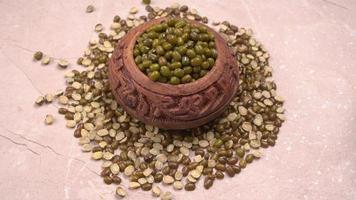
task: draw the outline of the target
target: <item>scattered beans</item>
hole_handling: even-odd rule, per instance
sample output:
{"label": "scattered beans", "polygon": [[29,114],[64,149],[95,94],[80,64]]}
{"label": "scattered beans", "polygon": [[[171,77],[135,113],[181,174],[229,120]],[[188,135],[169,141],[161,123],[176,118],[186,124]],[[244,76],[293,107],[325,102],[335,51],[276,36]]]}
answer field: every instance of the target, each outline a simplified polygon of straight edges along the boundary
{"label": "scattered beans", "polygon": [[36,51],[38,52],[35,52],[33,56],[34,60],[39,61],[42,59],[43,55],[44,54],[40,51]]}
{"label": "scattered beans", "polygon": [[60,104],[65,105],[68,103],[68,97],[67,97],[63,95],[62,95],[60,96],[59,96],[58,100]]}
{"label": "scattered beans", "polygon": [[164,192],[161,197],[161,200],[171,200],[172,199],[172,195],[171,192]]}
{"label": "scattered beans", "polygon": [[51,103],[53,101],[54,97],[52,94],[47,94],[46,93],[45,98],[46,103]]}
{"label": "scattered beans", "polygon": [[[96,24],[95,27],[95,31],[97,32],[101,32],[103,29],[104,28],[102,24],[98,23],[100,24]],[[84,61],[83,59],[82,64],[87,65],[91,64],[87,62],[90,62],[90,60],[88,59],[85,60]]]}
{"label": "scattered beans", "polygon": [[46,125],[50,125],[53,124],[54,121],[54,117],[52,115],[48,114],[49,115],[46,115],[45,119],[45,123]]}
{"label": "scattered beans", "polygon": [[42,60],[41,63],[43,65],[47,65],[51,62],[51,58],[49,56],[45,55]]}
{"label": "scattered beans", "polygon": [[58,61],[58,65],[59,67],[64,69],[68,67],[69,63],[67,60],[61,59]]}
{"label": "scattered beans", "polygon": [[234,170],[231,166],[227,166],[226,168],[226,172],[228,176],[233,177],[235,175],[235,171]]}
{"label": "scattered beans", "polygon": [[127,176],[131,176],[135,169],[134,166],[130,165],[126,167],[124,171],[124,174]]}
{"label": "scattered beans", "polygon": [[103,152],[101,151],[96,151],[98,152],[94,152],[92,155],[92,157],[94,160],[98,160],[102,158],[103,156]]}
{"label": "scattered beans", "polygon": [[183,189],[183,185],[181,181],[175,181],[173,184],[173,188],[177,190],[179,190]]}
{"label": "scattered beans", "polygon": [[200,140],[199,142],[199,146],[204,148],[208,146],[209,146],[209,142],[205,140]]}
{"label": "scattered beans", "polygon": [[163,183],[168,184],[172,184],[174,182],[174,178],[172,176],[166,175],[167,176],[163,176]]}
{"label": "scattered beans", "polygon": [[205,177],[204,182],[204,187],[205,189],[209,189],[213,184],[213,179],[209,178],[210,177]]}
{"label": "scattered beans", "polygon": [[129,182],[129,189],[136,189],[140,187],[140,184],[137,182]]}
{"label": "scattered beans", "polygon": [[45,102],[45,98],[43,96],[39,96],[39,98],[38,96],[35,102],[37,105],[41,105]]}
{"label": "scattered beans", "polygon": [[138,10],[136,7],[132,7],[129,12],[131,13],[129,14],[135,14],[139,11]]}
{"label": "scattered beans", "polygon": [[76,122],[73,120],[67,120],[66,126],[69,128],[74,128],[76,126]]}
{"label": "scattered beans", "polygon": [[142,0],[142,3],[147,5],[151,3],[151,0]]}
{"label": "scattered beans", "polygon": [[122,198],[126,196],[126,192],[120,185],[118,188],[117,186],[116,193],[117,195]]}
{"label": "scattered beans", "polygon": [[141,186],[142,190],[147,191],[151,190],[152,186],[152,184],[150,183],[146,183]]}
{"label": "scattered beans", "polygon": [[158,173],[158,175],[157,173],[154,177],[154,181],[157,183],[161,182],[163,179],[163,174]]}
{"label": "scattered beans", "polygon": [[195,184],[190,182],[188,183],[184,186],[185,191],[186,190],[187,191],[191,191],[195,190]]}
{"label": "scattered beans", "polygon": [[152,189],[152,195],[155,197],[159,197],[161,195],[161,191],[160,187],[156,186],[155,185]]}
{"label": "scattered beans", "polygon": [[86,13],[92,13],[95,9],[93,5],[88,5],[86,9]]}
{"label": "scattered beans", "polygon": [[246,161],[247,163],[251,163],[253,161],[254,157],[252,154],[248,154],[246,157]]}
{"label": "scattered beans", "polygon": [[[285,120],[283,104],[284,99],[277,94],[276,85],[272,80],[272,69],[269,65],[269,55],[263,45],[254,39],[251,30],[235,26],[226,21],[213,23],[235,55],[240,68],[240,84],[236,95],[222,116],[203,126],[183,131],[183,134],[160,129],[140,122],[129,115],[118,105],[109,89],[107,64],[118,41],[120,41],[130,29],[148,20],[160,17],[168,17],[170,20],[147,30],[137,41],[134,51],[134,58],[137,66],[153,80],[165,83],[180,84],[194,81],[205,75],[213,65],[217,55],[213,38],[204,27],[190,25],[186,18],[206,23],[208,19],[185,5],[175,4],[164,9],[147,5],[145,9],[149,12],[147,16],[136,17],[137,8],[131,8],[129,16],[125,19],[115,15],[108,33],[102,32],[102,25],[96,28],[99,38],[91,41],[84,53],[77,61],[85,70],[69,70],[65,76],[67,88],[56,95],[48,94],[37,98],[35,104],[40,105],[50,103],[56,99],[61,106],[57,111],[66,118],[66,127],[74,128],[74,135],[79,141],[83,152],[91,152],[92,160],[103,160],[101,176],[106,184],[121,184],[120,176],[125,175],[129,180],[128,189],[152,190],[152,195],[164,199],[172,199],[172,194],[168,192],[163,193],[156,185],[161,182],[178,190],[184,189],[188,191],[195,190],[196,184],[200,179],[204,179],[204,188],[211,188],[215,180],[236,176],[248,165],[262,156],[260,149],[276,145],[279,129]],[[115,190],[118,197],[126,196],[125,190],[120,186]],[[64,69],[70,64],[66,61],[59,61],[58,65]],[[33,55],[35,60],[46,60],[42,53],[41,57]],[[146,5],[151,1],[143,0]],[[177,19],[180,15],[184,19]]]}
{"label": "scattered beans", "polygon": [[120,168],[118,164],[116,163],[112,164],[110,167],[111,173],[116,174],[118,174],[120,172]]}

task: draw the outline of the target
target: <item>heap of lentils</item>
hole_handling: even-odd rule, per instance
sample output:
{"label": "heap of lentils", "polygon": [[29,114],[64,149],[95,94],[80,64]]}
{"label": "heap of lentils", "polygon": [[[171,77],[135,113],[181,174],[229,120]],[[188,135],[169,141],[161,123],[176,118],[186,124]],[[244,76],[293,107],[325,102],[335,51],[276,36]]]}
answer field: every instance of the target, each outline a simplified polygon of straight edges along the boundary
{"label": "heap of lentils", "polygon": [[215,46],[215,38],[213,34],[209,32],[205,26],[201,25],[193,25],[188,23],[186,19],[171,18],[166,21],[148,28],[137,40],[136,44],[133,51],[135,62],[139,69],[147,75],[151,80],[174,85],[188,83],[196,80],[204,76],[214,65],[217,54]]}
{"label": "heap of lentils", "polygon": [[129,15],[125,20],[116,15],[108,33],[100,32],[97,39],[92,40],[82,57],[78,58],[78,64],[85,67],[83,71],[71,70],[65,76],[67,87],[62,93],[58,93],[53,97],[61,106],[58,111],[66,120],[66,127],[74,129],[74,137],[78,138],[83,152],[89,152],[93,160],[102,162],[100,174],[105,184],[117,184],[116,195],[122,197],[127,196],[127,190],[138,190],[151,191],[153,196],[166,200],[173,198],[172,193],[161,189],[160,184],[169,185],[178,190],[192,191],[201,185],[207,190],[215,184],[222,183],[225,177],[234,177],[250,164],[262,156],[260,149],[274,146],[278,137],[279,130],[284,120],[283,98],[276,94],[276,85],[272,78],[272,69],[269,63],[269,55],[263,45],[254,39],[250,29],[240,28],[226,21],[212,23],[220,33],[236,56],[236,61],[240,67],[240,74],[239,87],[236,95],[223,114],[212,122],[196,128],[178,131],[164,130],[141,122],[127,114],[117,103],[109,88],[107,60],[111,57],[114,48],[123,36],[132,28],[151,19],[162,17],[180,17],[201,22],[208,23],[208,19],[199,15],[195,9],[190,9],[185,5],[181,6],[175,4],[164,9],[147,5],[148,16],[136,16],[137,8],[131,10]]}

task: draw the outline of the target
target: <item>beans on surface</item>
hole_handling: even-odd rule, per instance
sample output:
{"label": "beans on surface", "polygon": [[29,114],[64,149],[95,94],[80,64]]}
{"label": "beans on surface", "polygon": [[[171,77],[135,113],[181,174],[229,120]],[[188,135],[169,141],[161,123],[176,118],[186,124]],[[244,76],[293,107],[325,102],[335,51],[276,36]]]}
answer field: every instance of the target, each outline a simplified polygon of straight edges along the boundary
{"label": "beans on surface", "polygon": [[40,51],[36,51],[33,56],[34,60],[38,61],[42,59],[43,55],[44,54]]}
{"label": "beans on surface", "polygon": [[151,3],[151,0],[142,0],[142,3],[147,5]]}
{"label": "beans on surface", "polygon": [[95,9],[96,8],[92,5],[88,5],[86,8],[86,13],[92,13]]}
{"label": "beans on surface", "polygon": [[[227,21],[215,23],[216,28],[236,56],[236,60],[240,65],[240,83],[237,94],[222,115],[206,125],[180,132],[164,130],[140,122],[126,113],[114,99],[109,87],[107,63],[117,42],[132,28],[146,21],[166,15],[170,19],[150,28],[138,38],[134,50],[134,60],[141,71],[154,81],[175,85],[189,83],[205,76],[214,65],[217,57],[214,36],[203,26],[190,25],[185,18],[205,22],[208,18],[198,15],[196,10],[175,4],[164,9],[147,5],[148,16],[135,16],[139,9],[133,7],[125,20],[119,16],[114,17],[110,33],[99,32],[97,40],[92,40],[83,55],[77,60],[77,64],[84,66],[84,70],[69,70],[65,76],[67,88],[56,95],[47,94],[38,97],[35,102],[38,105],[48,104],[56,101],[62,106],[57,110],[66,120],[66,126],[73,129],[83,152],[89,152],[93,160],[102,162],[102,170],[100,174],[105,184],[117,184],[116,194],[119,198],[126,196],[121,177],[126,176],[130,183],[126,187],[132,190],[140,188],[145,191],[151,190],[153,195],[162,199],[172,199],[172,193],[163,191],[156,185],[161,182],[178,190],[184,189],[189,192],[195,189],[200,178],[204,181],[204,189],[211,188],[215,180],[237,176],[242,170],[262,156],[260,149],[276,145],[279,129],[285,120],[283,104],[284,99],[277,94],[276,85],[271,78],[273,69],[269,66],[269,54],[263,46],[253,38],[251,30],[234,26]],[[69,65],[69,61],[61,60],[57,63],[64,69]],[[51,116],[46,116],[45,124],[52,124]],[[35,60],[46,60],[38,54],[33,56]],[[183,19],[175,18],[183,14]],[[148,4],[151,2],[143,0]],[[98,31],[103,28],[99,26]]]}

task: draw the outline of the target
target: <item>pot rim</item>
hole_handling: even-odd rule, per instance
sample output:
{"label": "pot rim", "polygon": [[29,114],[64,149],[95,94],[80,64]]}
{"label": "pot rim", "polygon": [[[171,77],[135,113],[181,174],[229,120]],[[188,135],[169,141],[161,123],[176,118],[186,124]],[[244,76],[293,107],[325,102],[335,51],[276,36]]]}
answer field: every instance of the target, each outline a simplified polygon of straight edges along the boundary
{"label": "pot rim", "polygon": [[198,22],[186,19],[189,23],[202,25],[206,27],[210,32],[214,34],[216,47],[218,54],[214,65],[206,75],[191,83],[182,84],[174,85],[152,81],[147,75],[140,71],[134,60],[133,51],[135,45],[138,37],[142,34],[145,30],[153,25],[158,24],[168,19],[167,17],[159,18],[158,19],[152,20],[132,29],[125,37],[129,35],[133,35],[127,46],[123,47],[127,54],[123,53],[125,65],[130,66],[127,69],[133,80],[142,87],[153,92],[167,95],[176,96],[180,96],[191,95],[203,90],[208,87],[215,82],[220,78],[224,70],[218,70],[218,68],[225,68],[225,59],[220,55],[225,55],[230,52],[225,52],[226,46],[227,46],[225,41],[220,34],[208,26]]}

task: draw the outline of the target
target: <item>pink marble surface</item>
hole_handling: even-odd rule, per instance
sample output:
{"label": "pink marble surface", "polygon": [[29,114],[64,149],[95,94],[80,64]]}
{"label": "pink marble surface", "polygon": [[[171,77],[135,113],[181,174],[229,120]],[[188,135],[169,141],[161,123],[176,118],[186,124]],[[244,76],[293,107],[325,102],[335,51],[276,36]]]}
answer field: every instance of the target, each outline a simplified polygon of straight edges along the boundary
{"label": "pink marble surface", "polygon": [[[240,26],[250,27],[254,29],[257,37],[269,50],[272,56],[271,65],[275,69],[274,76],[278,85],[279,93],[285,97],[288,121],[282,126],[280,136],[275,147],[264,151],[264,157],[250,166],[235,178],[229,178],[216,182],[213,188],[207,191],[200,186],[193,192],[174,192],[175,199],[196,200],[201,199],[288,200],[304,199],[317,200],[356,200],[356,135],[356,95],[356,2],[351,0],[257,0],[253,1],[231,0],[187,1],[179,1],[197,8],[211,19],[230,21]],[[33,104],[36,97],[41,94],[63,88],[65,71],[58,69],[55,65],[43,66],[32,62],[32,55],[35,50],[41,50],[55,57],[64,57],[75,63],[75,58],[81,55],[89,40],[95,36],[93,29],[94,25],[100,22],[108,26],[114,14],[126,15],[132,4],[138,7],[142,13],[144,9],[139,0],[132,1],[112,0],[91,1],[45,0],[0,0],[0,72],[1,76],[0,83],[0,198],[6,200],[34,199],[38,200],[77,199],[114,199],[114,186],[104,185],[101,178],[96,174],[100,169],[99,163],[90,160],[89,154],[83,154],[71,130],[66,129],[64,120],[57,113],[55,106],[51,105],[36,108]],[[152,199],[151,193],[138,191],[129,193],[128,199]],[[55,114],[56,122],[51,126],[44,126],[43,119],[47,113]],[[154,5],[166,6],[174,2],[165,0],[152,0]],[[91,3],[98,9],[89,15],[84,12],[86,6]]]}

